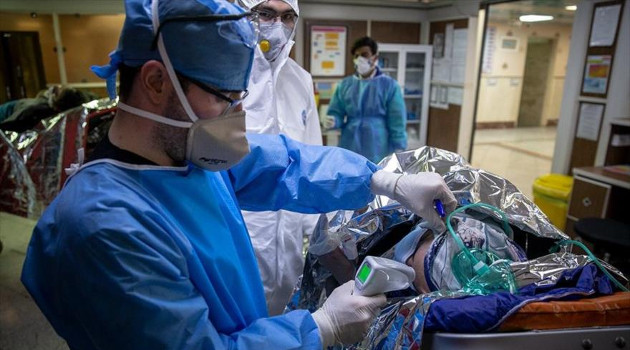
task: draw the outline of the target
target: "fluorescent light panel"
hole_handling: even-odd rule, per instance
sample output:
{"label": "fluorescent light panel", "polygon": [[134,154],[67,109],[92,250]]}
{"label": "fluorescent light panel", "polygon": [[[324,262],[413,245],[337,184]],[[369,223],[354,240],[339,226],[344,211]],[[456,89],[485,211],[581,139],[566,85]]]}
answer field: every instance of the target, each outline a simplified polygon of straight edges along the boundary
{"label": "fluorescent light panel", "polygon": [[566,7],[565,5],[565,9],[569,11],[576,11],[577,9],[577,5],[567,5]]}
{"label": "fluorescent light panel", "polygon": [[554,17],[549,15],[535,15],[531,14],[533,15],[523,15],[518,18],[522,22],[536,22],[553,20]]}

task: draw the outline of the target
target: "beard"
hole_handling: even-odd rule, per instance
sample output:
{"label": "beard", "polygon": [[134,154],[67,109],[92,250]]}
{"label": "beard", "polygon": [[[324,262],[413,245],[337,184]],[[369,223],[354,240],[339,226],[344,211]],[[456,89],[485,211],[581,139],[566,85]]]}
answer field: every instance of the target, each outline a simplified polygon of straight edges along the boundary
{"label": "beard", "polygon": [[[155,146],[162,150],[177,164],[183,164],[186,159],[187,138],[189,129],[177,127],[160,123],[156,123],[153,132],[153,139]],[[174,91],[168,98],[168,103],[162,114],[164,117],[180,121],[191,121],[187,115]]]}

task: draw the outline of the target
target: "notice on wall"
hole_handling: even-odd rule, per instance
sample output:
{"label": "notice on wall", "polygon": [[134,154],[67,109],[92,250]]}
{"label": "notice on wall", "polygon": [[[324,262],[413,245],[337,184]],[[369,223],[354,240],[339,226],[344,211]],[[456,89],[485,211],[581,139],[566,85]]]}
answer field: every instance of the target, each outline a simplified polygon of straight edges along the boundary
{"label": "notice on wall", "polygon": [[576,137],[588,140],[596,141],[598,140],[601,121],[603,116],[604,104],[587,103],[583,102],[580,105]]}
{"label": "notice on wall", "polygon": [[436,59],[443,58],[444,54],[444,33],[436,33],[434,34],[433,43],[433,58]]}
{"label": "notice on wall", "polygon": [[347,28],[343,26],[311,26],[311,46],[310,71],[313,76],[341,76],[345,75],[345,60]]}
{"label": "notice on wall", "polygon": [[451,67],[449,59],[437,59],[433,61],[432,68],[432,80],[443,82],[449,82],[450,80],[451,71],[450,67]]}
{"label": "notice on wall", "polygon": [[614,42],[619,21],[621,8],[621,3],[609,6],[600,6],[596,8],[593,19],[591,30],[591,34],[589,46],[593,47],[597,46],[604,47],[612,46]]}
{"label": "notice on wall", "polygon": [[453,43],[452,56],[451,67],[450,82],[459,84],[463,84],[465,79],[465,67],[466,63],[467,43],[467,29],[455,29],[453,32]]}
{"label": "notice on wall", "polygon": [[482,73],[487,74],[492,74],[493,57],[495,49],[496,41],[496,27],[489,26],[486,30],[482,66]]}
{"label": "notice on wall", "polygon": [[589,55],[587,58],[582,91],[583,93],[606,94],[608,79],[610,73],[611,63],[611,55]]}
{"label": "notice on wall", "polygon": [[448,90],[448,103],[451,104],[458,105],[462,105],[463,101],[463,89],[458,87],[449,87]]}

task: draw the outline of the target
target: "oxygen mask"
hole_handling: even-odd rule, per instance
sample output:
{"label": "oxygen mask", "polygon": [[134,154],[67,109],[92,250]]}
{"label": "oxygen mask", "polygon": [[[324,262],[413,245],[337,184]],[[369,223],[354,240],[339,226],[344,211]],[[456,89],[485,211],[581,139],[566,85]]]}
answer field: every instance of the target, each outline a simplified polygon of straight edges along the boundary
{"label": "oxygen mask", "polygon": [[461,238],[454,230],[451,223],[451,219],[454,214],[462,212],[469,208],[477,207],[481,207],[492,210],[500,215],[502,219],[502,225],[506,235],[511,236],[512,232],[507,221],[505,214],[497,208],[483,203],[476,203],[461,207],[450,214],[447,219],[447,228],[453,238],[461,250],[453,256],[451,264],[453,274],[462,287],[464,291],[472,294],[483,295],[489,294],[498,291],[507,291],[511,293],[517,293],[517,285],[512,271],[509,265],[511,261],[507,259],[503,259],[491,252],[486,250],[474,248],[470,249],[464,244]]}

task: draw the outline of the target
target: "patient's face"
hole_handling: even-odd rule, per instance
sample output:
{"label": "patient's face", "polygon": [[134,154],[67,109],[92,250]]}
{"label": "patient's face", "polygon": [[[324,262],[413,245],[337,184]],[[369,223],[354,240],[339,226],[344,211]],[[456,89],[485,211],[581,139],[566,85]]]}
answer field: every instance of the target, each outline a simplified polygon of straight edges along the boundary
{"label": "patient's face", "polygon": [[430,247],[433,240],[433,232],[427,232],[420,242],[418,247],[414,254],[409,257],[406,262],[407,265],[412,267],[415,271],[414,287],[422,294],[430,292],[424,273],[424,263],[427,252]]}

